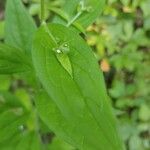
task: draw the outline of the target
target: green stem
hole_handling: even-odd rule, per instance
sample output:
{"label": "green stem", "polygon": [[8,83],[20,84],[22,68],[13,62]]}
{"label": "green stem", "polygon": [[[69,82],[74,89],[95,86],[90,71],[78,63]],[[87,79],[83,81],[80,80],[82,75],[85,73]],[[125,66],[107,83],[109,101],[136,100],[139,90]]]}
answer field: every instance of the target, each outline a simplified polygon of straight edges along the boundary
{"label": "green stem", "polygon": [[46,32],[53,41],[57,47],[57,42],[55,38],[51,32],[48,28],[47,24],[44,22],[43,21],[43,25],[44,27]]}
{"label": "green stem", "polygon": [[82,13],[82,11],[79,12],[68,22],[67,27],[68,27],[74,23],[80,16]]}
{"label": "green stem", "polygon": [[45,0],[41,0],[41,25],[44,21],[45,23]]}
{"label": "green stem", "polygon": [[49,30],[45,21],[45,0],[41,0],[41,24],[44,26],[45,30],[51,38],[56,45],[57,45],[57,42],[55,38]]}

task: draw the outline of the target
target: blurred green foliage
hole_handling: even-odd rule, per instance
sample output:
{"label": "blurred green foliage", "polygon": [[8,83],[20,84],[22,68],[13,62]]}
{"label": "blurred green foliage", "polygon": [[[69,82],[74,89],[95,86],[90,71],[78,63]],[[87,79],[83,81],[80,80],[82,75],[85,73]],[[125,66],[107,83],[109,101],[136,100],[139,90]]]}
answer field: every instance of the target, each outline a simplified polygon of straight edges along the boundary
{"label": "blurred green foliage", "polygon": [[88,28],[88,35],[87,39],[88,43],[92,46],[100,63],[102,68],[105,72],[106,81],[108,86],[108,91],[113,103],[120,127],[121,134],[126,144],[126,147],[131,150],[145,150],[150,149],[150,85],[150,68],[149,70],[150,62],[150,1],[148,0],[139,1],[137,0],[129,1],[131,0],[108,0],[108,4],[104,11],[103,16],[100,16],[96,23],[92,26]]}
{"label": "blurred green foliage", "polygon": [[[109,94],[111,98],[115,113],[118,118],[118,122],[121,134],[126,146],[130,150],[150,150],[150,77],[150,68],[149,70],[150,62],[150,0],[107,0],[107,4],[102,16],[100,16],[94,24],[87,29],[87,33],[85,37],[89,45],[91,46],[104,73]],[[6,76],[0,75],[0,107],[2,100],[2,93],[8,91],[15,94],[15,97],[21,100],[22,105],[28,110],[30,110],[31,104],[27,102],[31,99],[32,90],[24,80],[16,75],[10,76]],[[38,25],[39,22],[38,17],[40,13],[40,7],[39,0],[23,0],[28,9],[30,14],[34,17]],[[47,20],[52,20],[54,12],[51,8],[59,9],[63,4],[63,0],[46,0],[47,6],[46,16]],[[71,149],[69,145],[63,142],[55,137],[49,149],[60,149],[64,150]],[[0,2],[0,41],[3,41],[4,37],[4,24],[5,22],[3,17],[4,9],[3,8],[5,0]],[[32,122],[28,121],[28,125],[32,132]],[[45,131],[41,132],[47,132],[47,127],[45,127]]]}

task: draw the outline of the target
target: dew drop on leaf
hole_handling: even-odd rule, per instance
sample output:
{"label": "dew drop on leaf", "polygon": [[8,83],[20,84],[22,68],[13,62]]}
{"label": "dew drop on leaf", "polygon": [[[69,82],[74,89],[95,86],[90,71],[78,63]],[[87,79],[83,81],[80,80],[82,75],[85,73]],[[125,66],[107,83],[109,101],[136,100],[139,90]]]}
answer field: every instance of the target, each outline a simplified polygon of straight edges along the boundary
{"label": "dew drop on leaf", "polygon": [[62,53],[60,49],[58,49],[55,51],[59,54]]}
{"label": "dew drop on leaf", "polygon": [[63,44],[65,45],[62,45],[61,49],[63,53],[68,54],[70,52],[70,48],[69,48],[68,44]]}

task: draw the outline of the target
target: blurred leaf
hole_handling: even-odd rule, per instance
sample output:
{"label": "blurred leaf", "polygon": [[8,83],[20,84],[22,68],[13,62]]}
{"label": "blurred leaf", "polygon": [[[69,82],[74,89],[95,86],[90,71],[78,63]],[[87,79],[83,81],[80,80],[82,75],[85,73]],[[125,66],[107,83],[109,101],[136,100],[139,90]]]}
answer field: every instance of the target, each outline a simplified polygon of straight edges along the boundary
{"label": "blurred leaf", "polygon": [[36,15],[40,13],[40,4],[32,4],[31,6],[30,4],[29,12],[32,16]]}
{"label": "blurred leaf", "polygon": [[127,20],[128,21],[124,21],[123,24],[124,35],[123,36],[124,40],[126,41],[130,40],[131,36],[132,38],[133,30],[134,30],[133,27],[133,21]]}
{"label": "blurred leaf", "polygon": [[20,99],[21,102],[27,110],[31,110],[31,106],[32,108],[31,104],[30,100],[31,102],[29,95],[26,91],[27,90],[23,89],[20,88],[16,90],[15,93],[16,97],[19,99]]}
{"label": "blurred leaf", "polygon": [[146,104],[142,104],[144,105],[141,105],[139,112],[139,116],[140,120],[145,121],[149,121],[150,119],[150,111],[149,106],[146,105]]}
{"label": "blurred leaf", "polygon": [[142,144],[142,140],[140,139],[138,135],[134,135],[130,137],[129,144],[130,150],[142,150],[143,148]]}
{"label": "blurred leaf", "polygon": [[6,9],[5,20],[5,32],[6,40],[5,38],[6,43],[19,48],[23,50],[27,53],[30,53],[31,49],[32,40],[34,32],[35,32],[36,28],[35,24],[32,19],[29,15],[27,11],[25,9],[21,1],[22,0],[7,0]]}
{"label": "blurred leaf", "polygon": [[141,7],[145,17],[146,17],[150,16],[150,8],[149,10],[150,6],[150,1],[149,0],[145,0],[144,2],[143,0],[143,4],[142,2]]}
{"label": "blurred leaf", "polygon": [[122,4],[124,5],[128,5],[130,1],[131,0],[121,0]]}
{"label": "blurred leaf", "polygon": [[125,84],[122,82],[116,80],[113,84],[112,90],[111,88],[109,91],[110,95],[114,98],[118,98],[125,95]]}
{"label": "blurred leaf", "polygon": [[149,17],[145,19],[144,22],[144,27],[146,30],[150,30],[150,18]]}
{"label": "blurred leaf", "polygon": [[[104,7],[105,1],[106,0],[100,0],[102,1],[96,0],[78,0],[70,1],[66,0],[65,5],[64,3],[63,11],[67,13],[69,16],[69,20],[68,20],[69,22],[68,23],[71,23],[76,22],[80,24],[85,28],[95,21],[95,19],[102,11]],[[64,24],[65,24],[68,22],[66,22],[60,18],[58,17],[56,18],[55,18],[54,22]]]}
{"label": "blurred leaf", "polygon": [[1,82],[0,87],[0,92],[2,90],[6,91],[9,90],[9,89],[11,82],[10,76],[4,75],[0,75],[0,84]]}
{"label": "blurred leaf", "polygon": [[1,44],[0,42],[0,74],[8,74],[22,72],[27,72],[32,70],[32,66],[29,58],[22,52],[21,51],[20,49],[17,49],[8,45],[4,44]]}
{"label": "blurred leaf", "polygon": [[5,25],[4,21],[0,21],[0,40],[4,38],[4,23]]}
{"label": "blurred leaf", "polygon": [[[29,112],[32,110],[27,110],[17,97],[7,92],[0,92],[0,145],[1,149],[6,150],[21,150],[19,149],[25,150],[30,149],[41,150],[41,143],[38,131],[36,131],[36,126],[31,130],[28,125],[28,121],[29,121],[31,117],[33,112]],[[32,117],[32,123],[34,126],[34,120]],[[5,144],[8,143],[10,144]]]}

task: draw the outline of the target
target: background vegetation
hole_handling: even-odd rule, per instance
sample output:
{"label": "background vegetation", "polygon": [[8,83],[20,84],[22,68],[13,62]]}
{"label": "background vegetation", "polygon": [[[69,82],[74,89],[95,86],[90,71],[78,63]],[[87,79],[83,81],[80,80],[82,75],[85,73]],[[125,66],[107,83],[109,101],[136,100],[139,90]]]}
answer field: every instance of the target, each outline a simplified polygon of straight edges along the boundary
{"label": "background vegetation", "polygon": [[[149,70],[150,62],[150,0],[107,0],[107,4],[103,13],[92,26],[88,27],[86,39],[88,43],[92,48],[99,63],[100,68],[103,70],[109,94],[112,100],[112,104],[114,108],[114,111],[117,117],[120,130],[123,139],[128,150],[150,150],[150,86],[150,68]],[[0,107],[2,109],[3,99],[8,98],[18,103],[17,100],[21,101],[21,105],[25,105],[25,109],[31,110],[29,101],[32,101],[32,89],[20,76],[14,75],[0,75]],[[41,121],[39,126],[42,126],[41,136],[43,141],[52,149],[57,149],[66,150],[73,149],[68,145],[56,137],[47,128]],[[38,0],[23,0],[30,14],[34,17],[35,21],[39,24],[40,5]],[[54,10],[64,5],[63,0],[47,0],[47,6],[46,16],[49,21],[53,19]],[[4,37],[4,27],[5,21],[4,17],[5,5],[5,0],[0,0],[0,39],[3,43]],[[34,124],[35,114],[31,114],[30,119],[27,123],[31,130],[34,128]],[[19,104],[13,104],[11,101],[6,107],[11,108]],[[4,126],[0,120],[0,128]],[[11,132],[11,128],[7,127],[7,131]],[[25,127],[20,126],[20,130]],[[4,111],[0,109],[0,112]],[[3,132],[2,136],[6,132]],[[9,92],[9,94],[5,95]]]}

